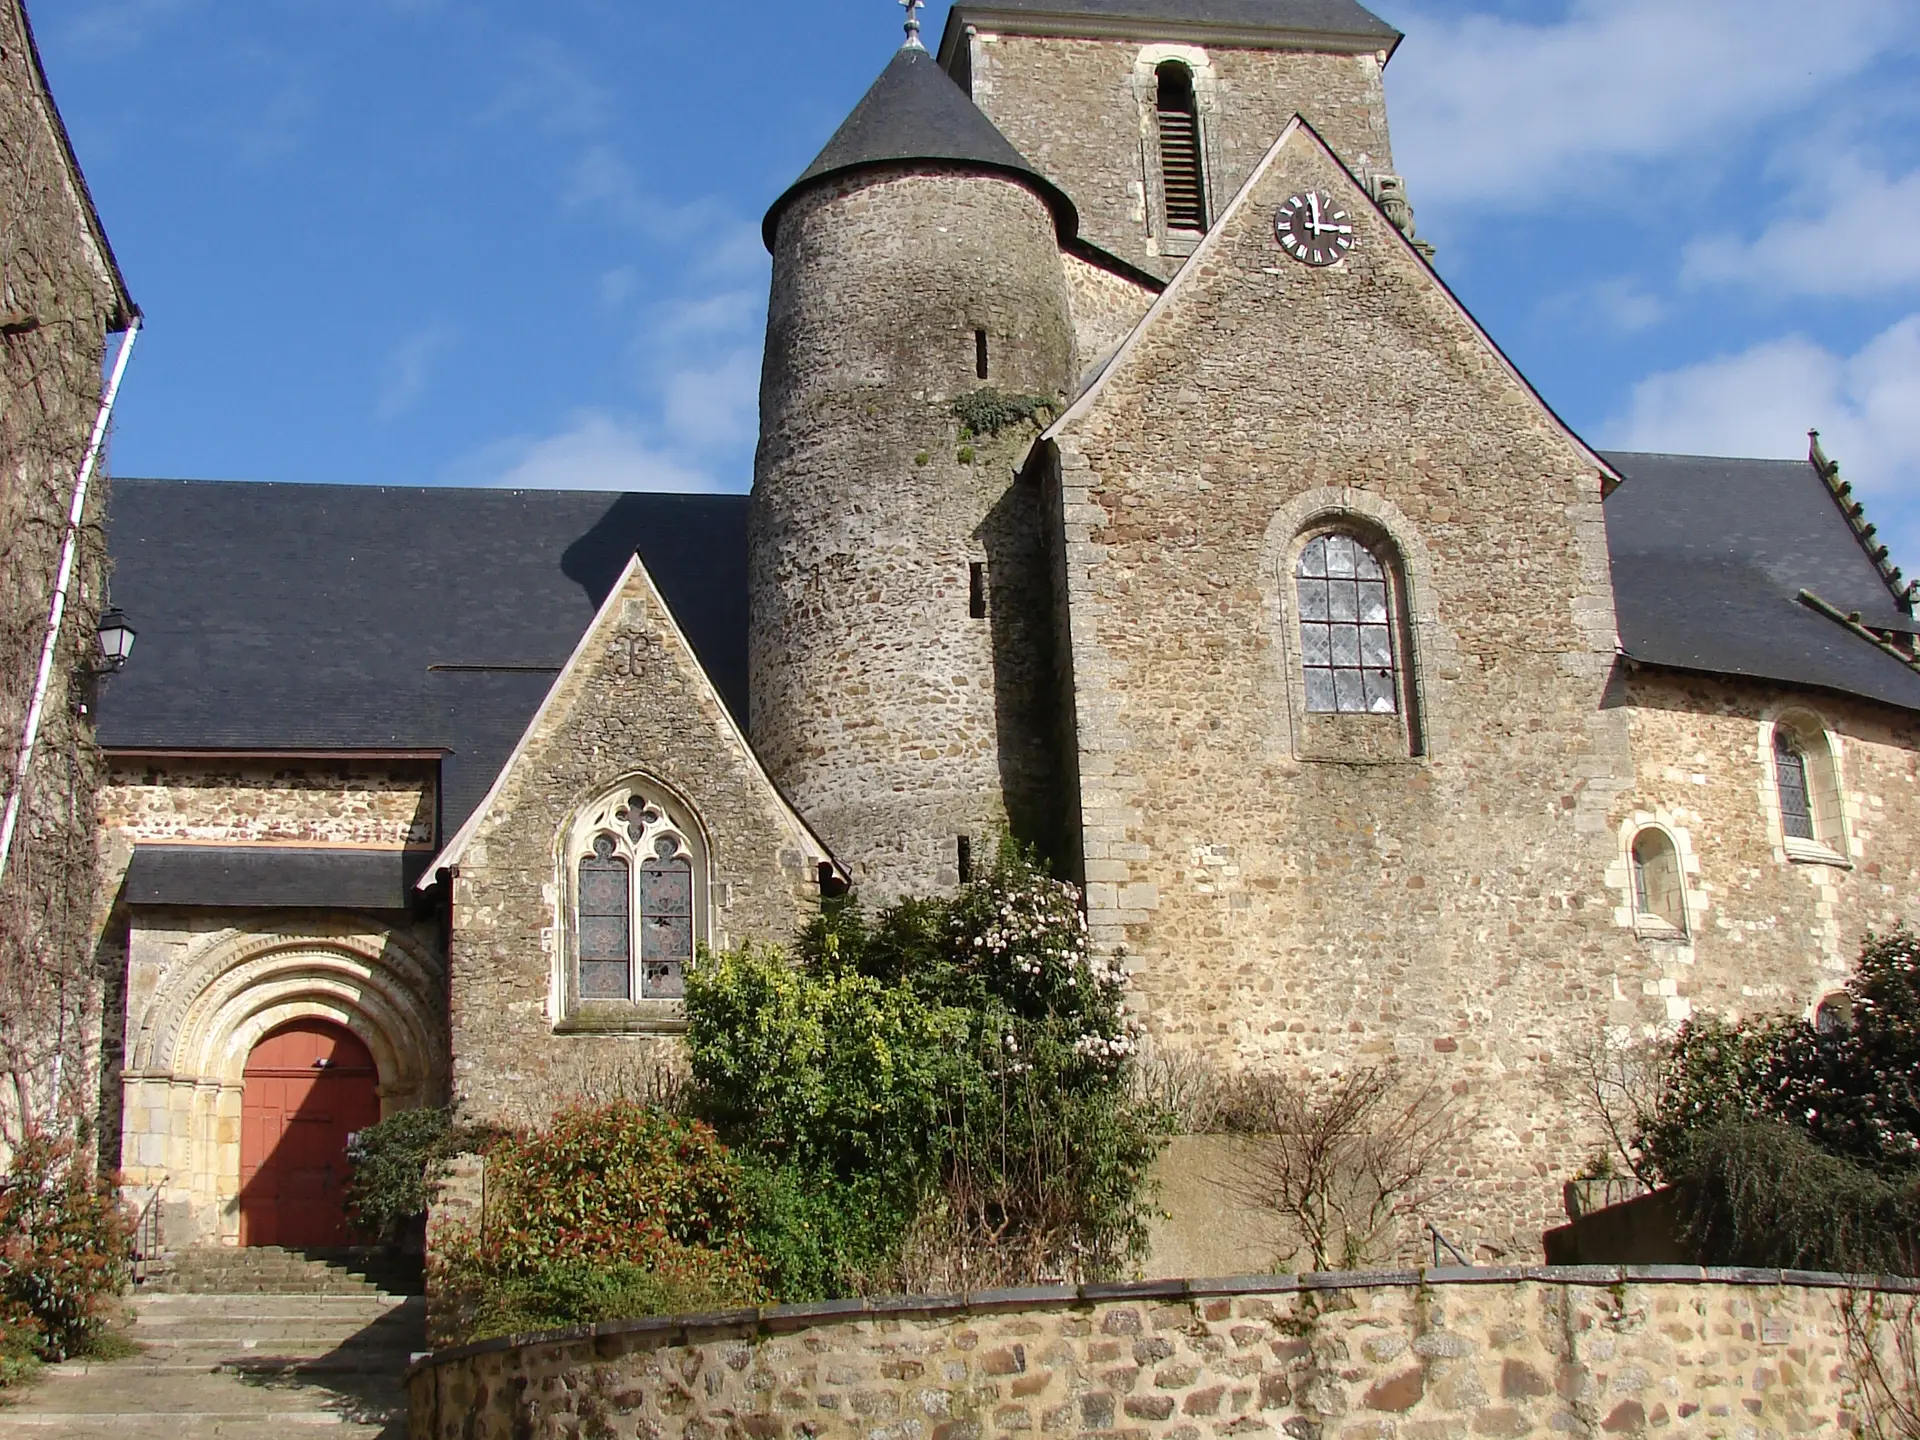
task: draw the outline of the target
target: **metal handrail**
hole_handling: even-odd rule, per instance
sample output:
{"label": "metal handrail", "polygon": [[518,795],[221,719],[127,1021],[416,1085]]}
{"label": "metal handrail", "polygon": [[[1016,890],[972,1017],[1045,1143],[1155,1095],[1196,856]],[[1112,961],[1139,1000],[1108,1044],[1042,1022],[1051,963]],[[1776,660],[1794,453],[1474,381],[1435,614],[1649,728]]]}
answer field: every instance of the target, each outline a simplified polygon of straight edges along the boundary
{"label": "metal handrail", "polygon": [[151,1194],[137,1216],[133,1229],[131,1267],[133,1284],[138,1286],[150,1279],[158,1265],[162,1244],[159,1204],[162,1194],[171,1176],[164,1176],[154,1186]]}

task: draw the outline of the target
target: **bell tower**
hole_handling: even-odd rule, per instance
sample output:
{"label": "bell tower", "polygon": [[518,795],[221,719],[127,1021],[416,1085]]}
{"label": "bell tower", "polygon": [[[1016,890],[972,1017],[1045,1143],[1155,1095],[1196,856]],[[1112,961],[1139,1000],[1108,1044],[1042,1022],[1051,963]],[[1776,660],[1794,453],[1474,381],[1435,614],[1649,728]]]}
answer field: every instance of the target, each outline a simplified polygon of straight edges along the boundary
{"label": "bell tower", "polygon": [[1353,0],[1011,0],[955,0],[943,35],[939,61],[1002,132],[1080,207],[1082,238],[1145,271],[1171,279],[1297,112],[1307,119],[1411,235],[1411,212],[1393,166],[1382,71],[1402,36]]}

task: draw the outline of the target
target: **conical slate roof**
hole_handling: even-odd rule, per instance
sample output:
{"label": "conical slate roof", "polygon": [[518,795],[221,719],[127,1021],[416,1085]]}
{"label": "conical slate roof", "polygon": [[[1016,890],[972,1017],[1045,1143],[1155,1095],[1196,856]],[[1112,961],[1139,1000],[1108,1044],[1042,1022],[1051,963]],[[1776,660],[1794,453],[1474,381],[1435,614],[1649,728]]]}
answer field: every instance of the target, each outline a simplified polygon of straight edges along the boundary
{"label": "conical slate roof", "polygon": [[773,248],[780,215],[798,194],[823,179],[857,169],[919,161],[949,162],[1009,175],[1028,185],[1048,203],[1063,241],[1077,235],[1078,213],[1066,194],[1038,173],[923,48],[913,43],[902,48],[807,170],[770,208],[762,229],[769,250]]}

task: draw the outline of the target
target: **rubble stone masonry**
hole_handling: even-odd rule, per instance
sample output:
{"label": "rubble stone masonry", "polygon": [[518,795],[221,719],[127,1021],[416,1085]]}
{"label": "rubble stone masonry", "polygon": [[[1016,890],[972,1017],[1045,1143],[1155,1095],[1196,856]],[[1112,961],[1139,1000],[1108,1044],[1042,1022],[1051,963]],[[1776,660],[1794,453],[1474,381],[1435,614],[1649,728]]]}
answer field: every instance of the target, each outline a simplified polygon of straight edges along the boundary
{"label": "rubble stone masonry", "polygon": [[[429,1358],[410,1372],[410,1440],[722,1440],[826,1440],[831,1437],[967,1440],[1090,1434],[1183,1440],[1251,1434],[1305,1440],[1467,1440],[1471,1437],[1783,1437],[1851,1433],[1868,1417],[1853,1377],[1870,1344],[1888,1361],[1912,1327],[1912,1294],[1846,1290],[1836,1277],[1668,1270],[1499,1270],[1337,1275],[1034,1290],[943,1300],[853,1302],[731,1315],[616,1323],[518,1343],[494,1342]],[[1848,1338],[1847,1308],[1864,1317],[1876,1302],[1883,1314]]]}

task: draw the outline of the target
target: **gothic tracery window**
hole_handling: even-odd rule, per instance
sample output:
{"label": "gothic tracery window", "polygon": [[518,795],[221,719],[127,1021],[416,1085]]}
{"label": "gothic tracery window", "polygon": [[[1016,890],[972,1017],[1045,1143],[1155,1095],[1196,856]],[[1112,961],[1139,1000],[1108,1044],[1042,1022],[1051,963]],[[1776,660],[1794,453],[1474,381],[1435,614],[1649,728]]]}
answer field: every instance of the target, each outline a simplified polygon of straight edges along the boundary
{"label": "gothic tracery window", "polygon": [[699,854],[692,828],[671,815],[667,807],[630,786],[593,808],[576,827],[574,916],[575,994],[583,1002],[683,999],[684,977],[703,931],[697,875]]}
{"label": "gothic tracery window", "polygon": [[1353,534],[1337,532],[1316,536],[1302,551],[1296,574],[1307,711],[1317,713],[1396,714],[1400,707],[1394,617],[1395,600],[1389,568],[1371,546]]}

